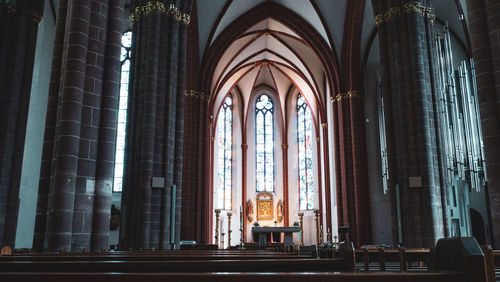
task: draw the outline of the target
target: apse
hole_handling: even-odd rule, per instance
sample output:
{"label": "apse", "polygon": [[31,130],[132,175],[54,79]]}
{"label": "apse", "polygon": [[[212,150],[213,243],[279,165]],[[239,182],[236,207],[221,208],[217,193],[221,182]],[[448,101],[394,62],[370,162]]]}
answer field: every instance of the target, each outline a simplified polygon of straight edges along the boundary
{"label": "apse", "polygon": [[[323,62],[306,39],[286,24],[272,17],[266,17],[241,30],[221,55],[215,65],[210,81],[209,123],[210,127],[210,189],[211,237],[212,243],[227,244],[230,238],[232,245],[253,241],[251,229],[255,226],[292,226],[302,224],[304,229],[303,239],[295,235],[294,242],[302,241],[306,244],[316,243],[318,239],[327,239],[337,227],[332,225],[335,198],[331,190],[329,178],[328,137],[323,128],[326,123],[326,97],[330,96],[329,82]],[[229,227],[234,236],[228,237]],[[241,238],[239,229],[243,230]]]}

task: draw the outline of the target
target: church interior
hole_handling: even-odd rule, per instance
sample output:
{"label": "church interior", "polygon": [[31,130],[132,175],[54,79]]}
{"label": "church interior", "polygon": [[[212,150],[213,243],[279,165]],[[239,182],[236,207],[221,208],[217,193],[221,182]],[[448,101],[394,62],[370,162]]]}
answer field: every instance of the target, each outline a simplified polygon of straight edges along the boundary
{"label": "church interior", "polygon": [[[500,280],[500,99],[500,2],[496,0],[9,0],[0,0],[0,248],[0,278],[9,281],[87,281],[130,281],[134,279],[184,281],[253,281],[273,275],[275,281],[342,281],[422,281],[495,281],[495,270]],[[84,266],[91,262],[96,271]]]}

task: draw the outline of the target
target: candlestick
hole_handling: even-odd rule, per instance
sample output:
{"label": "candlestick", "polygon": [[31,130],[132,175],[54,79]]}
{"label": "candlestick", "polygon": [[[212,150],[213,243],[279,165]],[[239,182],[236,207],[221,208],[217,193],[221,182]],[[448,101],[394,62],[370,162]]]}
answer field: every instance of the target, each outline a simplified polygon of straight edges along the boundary
{"label": "candlestick", "polygon": [[228,248],[230,248],[231,244],[231,219],[232,213],[230,210],[227,214],[228,220]]}
{"label": "candlestick", "polygon": [[216,223],[215,238],[215,242],[218,247],[219,245],[219,218],[221,210],[219,209],[215,209],[216,221],[215,219]]}
{"label": "candlestick", "polygon": [[223,230],[221,232],[221,245],[223,249],[224,247],[224,236],[225,234]]}
{"label": "candlestick", "polygon": [[319,220],[319,216],[320,212],[319,209],[315,209],[317,210],[314,210],[315,215],[316,227],[316,235],[317,245],[319,245],[321,244],[320,239],[320,231],[319,224],[320,226]]}
{"label": "candlestick", "polygon": [[240,207],[240,247],[242,251],[243,249],[243,209],[241,205]]}
{"label": "candlestick", "polygon": [[303,212],[299,212],[298,214],[300,221],[300,232],[301,236],[300,241],[300,245],[303,246],[304,244],[304,238],[303,234],[304,236],[303,229],[303,218],[304,214]]}
{"label": "candlestick", "polygon": [[323,226],[324,225],[320,225],[320,242],[323,243],[324,241]]}

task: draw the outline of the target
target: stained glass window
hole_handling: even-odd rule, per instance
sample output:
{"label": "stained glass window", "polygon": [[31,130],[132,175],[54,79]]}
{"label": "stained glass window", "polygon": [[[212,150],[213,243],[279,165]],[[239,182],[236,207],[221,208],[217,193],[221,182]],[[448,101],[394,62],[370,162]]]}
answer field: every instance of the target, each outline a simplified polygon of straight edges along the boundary
{"label": "stained glass window", "polygon": [[217,123],[218,136],[217,143],[218,156],[217,179],[218,182],[216,198],[217,196],[217,209],[231,210],[231,181],[232,173],[231,175],[232,157],[232,98],[229,94],[225,99],[220,111]]}
{"label": "stained glass window", "polygon": [[125,131],[127,116],[128,90],[129,86],[129,77],[131,53],[132,33],[133,32],[129,31],[122,34],[122,45],[120,58],[121,62],[120,94],[119,103],[118,121],[116,141],[115,167],[114,172],[114,179],[113,192],[122,192],[122,186],[124,162],[125,138]]}
{"label": "stained glass window", "polygon": [[263,94],[257,99],[256,106],[256,120],[255,124],[256,134],[256,189],[258,192],[263,191],[267,191],[271,192],[274,191],[274,151],[273,136],[274,138],[273,129],[273,104],[271,99],[267,95]]}
{"label": "stained glass window", "polygon": [[310,109],[302,95],[299,95],[297,102],[297,130],[298,152],[298,157],[299,163],[298,167],[299,171],[299,200],[300,210],[309,210],[313,209],[314,197],[313,161],[313,150],[312,145],[313,141],[312,118],[311,110]]}

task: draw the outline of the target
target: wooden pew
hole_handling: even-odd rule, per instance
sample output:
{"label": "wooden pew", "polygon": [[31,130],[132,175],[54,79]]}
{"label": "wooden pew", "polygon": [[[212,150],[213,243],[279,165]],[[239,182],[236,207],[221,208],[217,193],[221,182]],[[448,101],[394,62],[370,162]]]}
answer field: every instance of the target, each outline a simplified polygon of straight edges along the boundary
{"label": "wooden pew", "polygon": [[227,282],[231,281],[246,282],[264,281],[283,282],[312,282],[335,281],[384,282],[397,282],[401,281],[410,282],[442,282],[446,281],[465,282],[465,278],[463,274],[459,273],[399,273],[395,272],[391,273],[387,272],[351,273],[283,273],[278,272],[268,273],[162,273],[61,273],[39,272],[32,272],[30,273],[0,273],[0,281],[19,282],[42,282],[46,281],[55,282],[64,282],[68,281],[75,282],[134,282],[138,281],[145,282],[165,282],[191,281],[204,282],[210,281]]}
{"label": "wooden pew", "polygon": [[494,261],[494,265],[497,267],[500,267],[500,250],[493,250]]}
{"label": "wooden pew", "polygon": [[374,262],[378,263],[379,269],[381,271],[385,271],[388,263],[392,263],[391,266],[395,263],[399,264],[399,271],[406,271],[411,268],[415,262],[419,264],[417,269],[425,271],[428,269],[424,265],[429,265],[430,253],[430,249],[396,249],[374,248],[364,248],[356,250],[356,262],[363,262],[363,271],[370,271],[370,263]]}
{"label": "wooden pew", "polygon": [[7,256],[0,256],[0,261],[21,261],[25,260],[36,261],[78,261],[82,260],[97,261],[109,261],[114,260],[127,261],[150,260],[201,260],[205,259],[216,260],[228,260],[235,259],[246,260],[266,258],[271,259],[281,259],[304,258],[308,258],[308,256],[302,256],[285,253],[281,253],[265,251],[246,251],[234,250],[228,251],[224,250],[218,251],[180,251],[176,251],[132,252],[95,252],[55,253],[46,253],[40,254],[28,253],[14,254]]}
{"label": "wooden pew", "polygon": [[395,281],[416,282],[423,281],[427,282],[440,281],[465,281],[462,273],[390,273],[386,272],[344,273],[340,272],[345,268],[343,259],[316,259],[281,253],[268,252],[259,250],[251,251],[223,250],[215,251],[191,251],[160,251],[112,252],[45,254],[13,254],[0,257],[0,281],[51,281],[56,282],[69,281],[73,282],[84,281],[125,281],[201,281],[236,281],[241,282],[271,279],[275,282],[288,281],[305,281],[309,282],[322,281],[379,281],[388,282]]}
{"label": "wooden pew", "polygon": [[234,259],[232,260],[192,260],[188,261],[176,260],[162,261],[152,260],[130,261],[92,261],[88,260],[72,261],[0,261],[0,272],[110,272],[118,272],[122,273],[145,272],[159,273],[176,272],[276,272],[310,272],[341,271],[344,269],[343,260],[339,259],[309,259],[296,258],[292,259],[267,259],[245,260]]}

